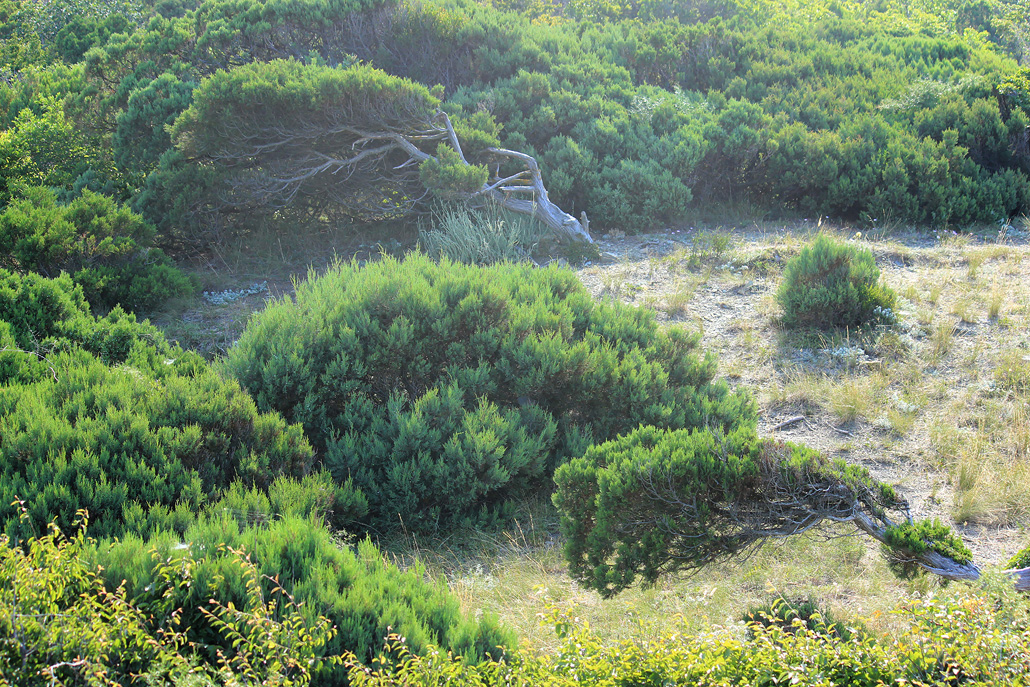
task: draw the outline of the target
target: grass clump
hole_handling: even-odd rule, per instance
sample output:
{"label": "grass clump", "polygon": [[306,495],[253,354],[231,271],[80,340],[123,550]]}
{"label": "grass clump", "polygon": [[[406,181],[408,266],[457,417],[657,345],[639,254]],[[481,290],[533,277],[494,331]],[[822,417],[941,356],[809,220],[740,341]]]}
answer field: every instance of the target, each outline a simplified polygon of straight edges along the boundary
{"label": "grass clump", "polygon": [[419,245],[430,255],[466,264],[486,265],[502,262],[518,262],[526,260],[545,232],[536,221],[526,216],[500,212],[497,208],[490,207],[482,211],[473,210],[465,207],[452,207],[434,215],[431,225],[420,227]]}
{"label": "grass clump", "polygon": [[897,298],[892,289],[878,284],[880,274],[871,252],[822,234],[785,265],[783,280],[777,292],[777,300],[783,309],[782,324],[788,328],[805,328],[828,329],[895,323],[896,318],[894,311]]}

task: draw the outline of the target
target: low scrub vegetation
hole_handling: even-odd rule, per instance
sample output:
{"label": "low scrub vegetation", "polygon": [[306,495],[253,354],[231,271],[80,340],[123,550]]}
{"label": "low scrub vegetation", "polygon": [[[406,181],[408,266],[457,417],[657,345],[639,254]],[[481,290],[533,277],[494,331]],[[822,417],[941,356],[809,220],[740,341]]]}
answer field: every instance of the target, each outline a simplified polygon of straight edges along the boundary
{"label": "low scrub vegetation", "polygon": [[896,319],[894,309],[898,298],[891,289],[880,284],[880,272],[870,251],[822,234],[811,245],[804,248],[784,266],[783,277],[777,293],[777,300],[783,309],[782,324],[789,328],[854,328],[879,324],[892,324]]}
{"label": "low scrub vegetation", "polygon": [[[0,0],[0,685],[224,685],[1023,684],[1030,669],[1030,585],[1030,553],[1019,551],[1002,578],[979,566],[1026,544],[1030,389],[1024,240],[1030,203],[1030,80],[1026,1],[675,0],[655,2],[496,0]],[[152,312],[196,342],[215,308],[227,355],[211,363],[136,316]],[[297,283],[279,260],[338,249],[361,254]],[[760,217],[827,231],[810,242],[773,230],[758,253],[745,253]],[[820,522],[852,526],[880,543],[886,565],[868,540],[817,540]],[[569,263],[590,265],[579,274],[527,260],[558,245]],[[428,568],[423,561],[481,545],[479,555]],[[575,617],[577,598],[608,627],[595,630]],[[236,336],[263,291],[279,295]],[[323,251],[322,232],[358,237]],[[396,256],[418,228],[422,253]],[[722,350],[728,383],[701,344]],[[951,523],[992,528],[1002,545]],[[763,541],[803,536],[769,556]],[[555,632],[539,643],[537,610]],[[939,590],[923,571],[961,582]],[[697,584],[668,579],[705,568]],[[201,280],[222,293],[194,299]]]}
{"label": "low scrub vegetation", "polygon": [[226,358],[225,368],[249,390],[260,406],[302,424],[330,471],[340,480],[352,479],[370,500],[370,521],[380,528],[406,527],[433,530],[465,522],[488,522],[509,511],[511,501],[542,487],[555,467],[591,445],[645,424],[671,428],[696,427],[707,424],[731,428],[754,417],[750,399],[714,380],[714,360],[696,349],[697,338],[679,329],[661,329],[650,312],[594,302],[570,271],[506,265],[483,269],[413,255],[401,262],[389,258],[363,267],[343,264],[298,286],[296,297],[273,304],[255,318]]}
{"label": "low scrub vegetation", "polygon": [[[434,648],[418,655],[404,634],[389,634],[376,661],[360,662],[361,656],[328,648],[338,632],[318,608],[303,605],[280,584],[261,575],[261,566],[241,549],[214,546],[198,558],[192,549],[150,559],[155,577],[141,600],[133,601],[125,584],[108,589],[89,565],[91,544],[78,535],[68,539],[55,530],[20,546],[0,546],[0,625],[9,629],[0,645],[0,675],[18,676],[17,685],[83,684],[139,678],[151,682],[205,685],[265,684],[456,685],[508,684],[513,685],[608,685],[687,681],[697,685],[760,684],[771,680],[801,685],[972,684],[1015,685],[1030,669],[1030,613],[1026,600],[998,581],[979,591],[960,588],[926,598],[904,601],[894,610],[899,630],[886,636],[849,628],[846,635],[812,614],[803,620],[799,612],[774,610],[749,626],[746,638],[725,630],[714,634],[680,635],[608,645],[570,615],[554,609],[547,615],[560,640],[553,654],[458,660]],[[394,582],[385,585],[380,554],[366,545],[358,555],[335,553],[345,560],[352,594],[365,587],[376,605],[405,597]],[[292,546],[305,548],[313,531],[301,536],[302,520],[286,520],[280,526],[292,531]],[[205,618],[201,637],[182,629],[182,614]],[[233,586],[233,602],[210,597],[211,587]],[[259,536],[251,536],[248,543],[269,552]],[[139,543],[113,544],[112,553],[120,547],[139,550]],[[417,585],[417,570],[399,577]],[[366,621],[338,629],[347,634]]]}
{"label": "low scrub vegetation", "polygon": [[[298,427],[287,425],[278,415],[259,413],[250,397],[236,383],[220,377],[197,355],[169,345],[157,329],[117,309],[99,320],[90,314],[81,290],[66,277],[56,280],[0,272],[0,298],[10,304],[0,328],[0,374],[0,427],[4,440],[0,448],[0,522],[11,538],[43,532],[51,520],[67,528],[79,509],[95,513],[91,531],[95,535],[121,535],[127,509],[159,507],[195,510],[235,479],[266,485],[278,474],[303,474],[310,467],[314,453]],[[18,506],[27,510],[27,518],[18,517]]]}

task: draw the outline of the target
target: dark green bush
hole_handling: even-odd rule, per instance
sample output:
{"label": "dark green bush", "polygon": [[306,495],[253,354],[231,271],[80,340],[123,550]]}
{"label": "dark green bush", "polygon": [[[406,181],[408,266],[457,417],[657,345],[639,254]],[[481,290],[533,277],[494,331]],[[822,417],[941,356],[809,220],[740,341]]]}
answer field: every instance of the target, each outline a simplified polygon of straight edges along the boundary
{"label": "dark green bush", "polygon": [[[279,474],[304,474],[311,464],[312,450],[298,426],[287,426],[278,415],[258,412],[249,396],[235,382],[222,379],[199,356],[168,344],[155,328],[117,309],[101,320],[90,316],[81,292],[67,277],[52,281],[33,275],[18,276],[0,270],[0,346],[0,437],[0,526],[13,537],[39,533],[55,518],[62,528],[70,526],[79,508],[92,512],[91,534],[121,534],[127,509],[182,508],[195,511],[235,479],[266,486]],[[16,499],[23,503],[29,518],[19,520]]]}
{"label": "dark green bush", "polygon": [[252,394],[261,408],[280,411],[290,422],[300,422],[337,480],[352,479],[368,498],[375,526],[432,528],[504,515],[511,500],[540,485],[555,466],[589,446],[646,423],[670,428],[749,423],[756,415],[750,399],[714,381],[715,359],[697,351],[698,337],[675,328],[662,330],[649,310],[596,303],[571,271],[505,265],[478,269],[414,254],[401,263],[390,258],[365,266],[343,264],[298,286],[295,298],[277,302],[255,317],[227,356],[226,367]]}
{"label": "dark green bush", "polygon": [[556,471],[554,502],[561,516],[561,528],[566,540],[564,553],[573,577],[608,598],[626,589],[638,579],[653,585],[660,577],[682,571],[695,571],[717,562],[745,554],[772,536],[784,537],[800,533],[826,520],[845,521],[861,513],[875,522],[889,521],[885,515],[903,516],[904,503],[891,486],[876,481],[864,468],[828,458],[813,449],[758,438],[752,423],[725,434],[707,428],[669,431],[644,426],[619,438],[592,446],[582,457],[571,460]]}
{"label": "dark green bush", "polygon": [[880,273],[871,252],[822,234],[809,246],[803,248],[799,255],[787,262],[776,298],[783,309],[782,324],[789,328],[831,328],[858,327],[877,324],[893,324],[896,296],[892,290],[878,284]]}
{"label": "dark green bush", "polygon": [[186,295],[195,290],[191,280],[158,249],[152,247],[155,228],[126,207],[119,205],[109,197],[84,190],[80,196],[66,205],[59,204],[54,191],[41,187],[21,187],[21,196],[12,201],[0,216],[0,266],[55,277],[65,271],[82,287],[88,301],[96,307],[107,309],[119,304],[130,310],[152,309],[167,299]]}
{"label": "dark green bush", "polygon": [[[217,651],[232,651],[231,645],[199,609],[208,607],[210,598],[242,608],[247,596],[247,580],[234,559],[245,554],[263,577],[265,593],[280,584],[301,606],[300,612],[310,623],[324,615],[338,630],[325,647],[326,655],[350,650],[365,662],[382,653],[385,637],[392,632],[405,637],[410,650],[420,654],[435,646],[476,660],[485,656],[499,658],[515,646],[515,638],[488,615],[474,621],[461,615],[458,599],[441,583],[427,581],[426,571],[417,565],[403,571],[387,560],[371,542],[365,541],[352,548],[338,545],[328,530],[311,518],[291,514],[262,524],[246,524],[229,513],[201,519],[184,533],[159,533],[146,540],[130,534],[120,541],[99,544],[89,557],[112,589],[124,583],[129,600],[159,618],[180,607],[179,626],[187,629],[201,654],[214,664]],[[169,589],[160,576],[169,565],[188,570],[189,584]],[[346,684],[344,669],[319,673],[317,684]]]}

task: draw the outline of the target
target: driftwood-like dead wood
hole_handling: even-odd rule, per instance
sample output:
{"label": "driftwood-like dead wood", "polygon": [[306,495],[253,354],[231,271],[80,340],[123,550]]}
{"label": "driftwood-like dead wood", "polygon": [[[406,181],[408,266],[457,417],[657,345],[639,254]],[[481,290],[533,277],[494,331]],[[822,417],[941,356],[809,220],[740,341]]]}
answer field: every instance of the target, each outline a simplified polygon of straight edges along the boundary
{"label": "driftwood-like dead wood", "polygon": [[805,420],[805,416],[794,416],[775,425],[771,429],[771,431],[777,431],[799,422]]}

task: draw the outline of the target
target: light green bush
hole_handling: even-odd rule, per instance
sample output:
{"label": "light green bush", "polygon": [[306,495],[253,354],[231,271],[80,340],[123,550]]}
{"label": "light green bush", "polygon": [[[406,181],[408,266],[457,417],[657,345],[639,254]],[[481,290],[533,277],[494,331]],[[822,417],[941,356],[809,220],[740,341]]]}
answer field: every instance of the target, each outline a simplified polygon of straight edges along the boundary
{"label": "light green bush", "polygon": [[[489,615],[473,620],[462,615],[457,598],[441,583],[429,581],[425,570],[417,565],[402,571],[367,539],[353,548],[340,545],[326,528],[308,516],[286,515],[260,523],[246,523],[228,512],[202,518],[183,533],[159,532],[146,539],[130,534],[121,540],[99,544],[86,555],[110,588],[124,586],[126,596],[139,608],[163,619],[176,608],[179,626],[188,632],[199,656],[215,665],[218,652],[231,653],[235,648],[206,611],[214,598],[223,606],[242,608],[248,603],[250,578],[237,562],[243,556],[254,565],[265,598],[277,587],[282,587],[300,607],[299,614],[310,626],[327,617],[336,631],[318,652],[320,658],[349,652],[365,663],[383,653],[384,641],[392,632],[405,637],[410,650],[420,654],[437,647],[474,661],[487,657],[499,659],[515,647],[515,638]],[[347,685],[346,670],[329,663],[315,674],[319,685]],[[163,578],[170,570],[188,584],[169,585]],[[294,609],[281,607],[274,616],[283,621]]]}
{"label": "light green bush", "polygon": [[768,628],[752,626],[754,636],[744,639],[730,631],[685,635],[674,631],[653,640],[629,640],[613,645],[604,642],[569,613],[555,610],[549,615],[559,635],[559,645],[547,655],[529,655],[517,664],[456,664],[440,652],[421,657],[409,656],[399,664],[371,671],[359,665],[350,672],[355,684],[382,687],[447,683],[459,687],[500,684],[522,687],[545,685],[551,687],[649,685],[694,685],[702,687],[733,685],[774,685],[876,687],[913,684],[936,687],[970,684],[1017,687],[1030,671],[1030,612],[1025,595],[962,588],[952,593],[902,601],[895,612],[899,630],[885,637],[861,633],[844,640],[829,633],[774,624]]}
{"label": "light green bush", "polygon": [[[123,533],[126,509],[179,508],[195,512],[237,478],[264,487],[280,474],[303,475],[311,465],[313,453],[299,426],[289,426],[276,414],[258,412],[249,396],[233,381],[223,379],[198,355],[168,344],[157,329],[117,309],[100,320],[89,315],[81,290],[66,277],[53,281],[33,275],[18,276],[0,269],[0,385],[0,527],[14,539],[44,532],[48,521],[67,529],[80,508],[95,514],[89,531],[96,535]],[[28,512],[25,519],[18,517],[18,500]]]}
{"label": "light green bush", "polygon": [[66,271],[83,289],[87,300],[95,307],[106,310],[118,305],[130,310],[151,310],[170,298],[186,296],[194,290],[192,281],[153,245],[156,229],[125,206],[118,205],[109,197],[83,190],[81,196],[65,205],[59,204],[54,191],[43,187],[20,187],[20,194],[7,205],[0,216],[0,266],[24,272],[33,272],[54,278]]}

